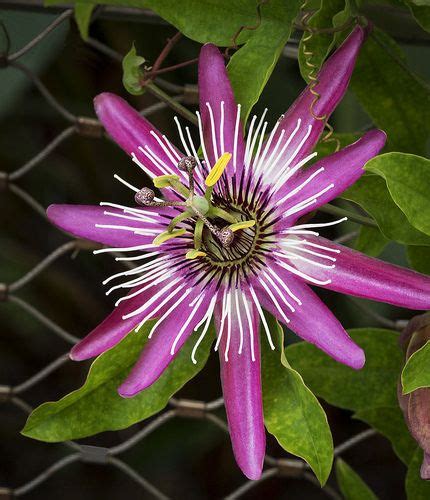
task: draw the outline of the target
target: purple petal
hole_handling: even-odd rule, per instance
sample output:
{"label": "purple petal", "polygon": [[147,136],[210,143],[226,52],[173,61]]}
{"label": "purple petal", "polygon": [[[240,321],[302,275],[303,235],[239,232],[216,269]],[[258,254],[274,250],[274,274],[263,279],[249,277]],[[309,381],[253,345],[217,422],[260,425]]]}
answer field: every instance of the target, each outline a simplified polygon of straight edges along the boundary
{"label": "purple petal", "polygon": [[[120,341],[138,325],[142,319],[153,311],[157,305],[156,303],[152,305],[146,310],[135,316],[124,320],[122,317],[137,309],[149,300],[161,287],[155,286],[140,294],[135,297],[123,301],[115,308],[111,314],[107,317],[93,330],[82,340],[71,349],[70,357],[76,361],[80,361],[94,357],[117,345]],[[134,288],[130,293],[135,292],[139,288]],[[160,313],[166,309],[164,308]]]}
{"label": "purple petal", "polygon": [[[361,138],[354,143],[333,154],[326,157],[307,168],[300,169],[296,175],[286,182],[276,194],[276,198],[281,201],[284,197],[288,197],[282,204],[283,212],[291,211],[292,215],[284,219],[283,224],[290,225],[301,216],[329,202],[338,196],[361,177],[364,172],[363,166],[382,149],[386,140],[386,134],[379,130],[373,130],[368,132]],[[297,205],[310,203],[305,209],[297,210]],[[295,189],[297,194],[290,195]],[[305,184],[308,179],[312,180]],[[316,202],[311,203],[314,198]]]}
{"label": "purple petal", "polygon": [[173,152],[161,133],[122,98],[112,93],[101,93],[94,100],[94,104],[97,115],[108,133],[118,145],[130,155],[134,153],[143,166],[146,173],[152,177],[167,174],[177,174],[177,163],[184,155],[172,146]]}
{"label": "purple petal", "polygon": [[[50,205],[47,210],[47,215],[51,222],[61,229],[77,237],[94,241],[106,245],[114,247],[125,247],[151,244],[157,234],[152,232],[145,233],[145,230],[152,229],[161,232],[165,230],[169,221],[168,214],[172,212],[158,207],[150,217],[158,223],[147,223],[139,221],[131,221],[111,215],[105,215],[105,211],[117,214],[123,214],[123,211],[115,208],[86,205]],[[100,227],[98,225],[120,226],[124,227],[135,228],[145,234],[135,234],[133,230],[119,229]]]}
{"label": "purple petal", "polygon": [[[225,360],[225,353],[228,340],[228,318],[226,318],[222,330],[220,328],[222,308],[218,306],[216,310],[215,319],[218,333],[221,337],[219,349],[221,370],[221,379],[228,422],[234,455],[240,468],[249,479],[255,480],[260,478],[265,454],[265,435],[263,415],[260,361],[259,332],[259,319],[256,307],[243,295],[239,298],[240,310],[240,317],[236,310],[236,301],[232,300],[230,319],[231,323],[231,337],[228,352],[228,361]],[[252,328],[251,332],[247,315],[242,300],[247,300]],[[241,354],[238,354],[240,343],[240,322],[243,330],[243,346]],[[255,361],[252,361],[251,344],[251,334],[252,338]]]}
{"label": "purple petal", "polygon": [[[117,390],[122,397],[132,397],[154,383],[161,375],[178,353],[181,348],[206,313],[210,300],[209,293],[205,294],[203,301],[190,308],[191,301],[199,294],[197,290],[192,293],[158,324],[152,336],[148,341],[139,359],[126,379]],[[166,310],[167,311],[179,298],[173,298]],[[163,318],[160,313],[159,318]],[[174,345],[174,353],[172,350]]]}
{"label": "purple petal", "polygon": [[[312,106],[315,97],[312,93],[310,86],[305,89],[282,118],[272,140],[270,151],[274,148],[284,129],[284,134],[280,142],[279,151],[288,140],[298,125],[298,120],[301,120],[300,126],[289,144],[284,151],[283,156],[285,161],[295,155],[292,167],[308,155],[313,149],[324,128],[324,120],[314,118],[324,116],[329,117],[343,96],[348,86],[359,50],[367,35],[361,26],[357,26],[332,56],[326,61],[318,75],[318,84],[313,88],[320,96],[319,100]],[[298,149],[302,140],[306,142]]]}
{"label": "purple petal", "polygon": [[[206,151],[211,165],[225,152],[236,153],[236,158],[233,157],[227,171],[231,175],[235,170],[238,176],[242,172],[244,152],[243,131],[240,122],[236,133],[237,107],[230,82],[228,78],[223,57],[217,47],[211,44],[205,44],[200,51],[198,82],[199,86],[200,110],[203,127],[203,132]],[[208,103],[213,114],[213,122],[216,127],[213,132],[210,112]],[[212,138],[214,134],[216,147],[215,148]],[[224,110],[222,119],[222,105]],[[236,137],[236,149],[235,146],[235,135]],[[234,168],[236,162],[236,171]]]}
{"label": "purple petal", "polygon": [[[336,260],[334,268],[323,268],[306,261],[298,259],[291,260],[290,264],[309,276],[318,280],[332,280],[325,287],[339,292],[373,300],[384,302],[409,309],[426,310],[430,308],[430,278],[422,274],[370,257],[344,246],[336,244],[321,237],[307,236],[305,240],[339,251],[338,255],[330,252],[331,256],[335,255]],[[312,256],[312,260],[321,264],[328,262],[320,257]]]}
{"label": "purple petal", "polygon": [[[283,316],[263,286],[258,288],[258,297],[264,308],[290,329],[303,339],[315,345],[336,360],[355,369],[363,368],[365,357],[363,350],[354,343],[340,323],[331,312],[312,290],[304,283],[300,279],[296,279],[290,272],[272,263],[270,267],[295,297],[300,300],[301,306],[287,295],[283,295],[296,311],[293,312],[285,306],[275,291],[271,290],[284,314]],[[285,315],[290,322],[286,322]]]}

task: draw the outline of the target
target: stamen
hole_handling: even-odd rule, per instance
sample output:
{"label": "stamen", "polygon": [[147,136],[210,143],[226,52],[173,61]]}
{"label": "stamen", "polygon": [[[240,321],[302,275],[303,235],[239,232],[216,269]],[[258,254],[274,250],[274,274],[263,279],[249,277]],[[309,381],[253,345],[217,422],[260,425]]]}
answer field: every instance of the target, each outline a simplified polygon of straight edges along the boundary
{"label": "stamen", "polygon": [[248,221],[243,221],[232,224],[228,227],[234,232],[235,232],[242,229],[246,229],[254,226],[256,222],[255,220],[246,220]]}
{"label": "stamen", "polygon": [[273,280],[268,274],[267,272],[263,270],[264,275],[267,280],[272,286],[286,306],[292,311],[290,312],[295,312],[295,308],[288,302],[282,292],[277,285]]}
{"label": "stamen", "polygon": [[201,257],[203,257],[207,255],[205,252],[194,249],[187,252],[185,256],[186,259],[195,259]]}
{"label": "stamen", "polygon": [[[326,227],[336,225],[348,220],[348,218],[346,217],[341,218],[341,219],[325,223],[303,224],[294,226],[295,229],[305,229],[309,228]],[[285,231],[281,231],[282,234]]]}
{"label": "stamen", "polygon": [[291,191],[279,201],[279,204],[281,204],[285,202],[285,201],[293,196],[299,192],[310,182],[318,175],[324,171],[324,167],[321,167],[311,175],[301,184]]}
{"label": "stamen", "polygon": [[278,282],[281,286],[292,299],[295,300],[298,305],[301,306],[302,304],[301,300],[291,292],[290,288],[286,286],[286,285],[283,281],[271,267],[267,267],[269,271],[272,275]]}
{"label": "stamen", "polygon": [[287,325],[290,321],[289,317],[288,319],[287,317],[273,294],[273,293],[265,282],[260,277],[259,280],[260,283],[266,291],[275,306],[277,310],[281,315]]}
{"label": "stamen", "polygon": [[235,288],[235,305],[239,326],[240,336],[240,340],[238,352],[239,355],[242,354],[244,338],[244,335],[242,322],[239,304],[238,292],[239,294],[238,288]]}
{"label": "stamen", "polygon": [[135,163],[152,179],[154,176],[153,172],[141,162],[140,161],[135,154],[136,153],[131,152],[132,161]]}
{"label": "stamen", "polygon": [[223,293],[222,304],[222,310],[220,327],[218,333],[218,337],[215,346],[214,350],[216,351],[218,350],[221,339],[222,334],[223,332],[225,319],[227,314],[226,304],[226,300],[227,292],[225,289]]}
{"label": "stamen", "polygon": [[230,161],[232,156],[231,153],[225,152],[218,159],[215,164],[210,171],[205,181],[206,186],[210,187],[216,184],[219,179]]}
{"label": "stamen", "polygon": [[186,229],[177,229],[170,232],[166,231],[161,233],[153,240],[153,245],[158,246],[166,242],[167,241],[172,239],[183,235],[186,233]]}
{"label": "stamen", "polygon": [[114,178],[133,191],[137,192],[135,193],[139,192],[139,189],[134,186],[128,182],[126,181],[116,174],[114,174]]}
{"label": "stamen", "polygon": [[220,144],[221,152],[223,152],[225,151],[224,142],[224,101],[221,101],[220,106],[220,131],[219,129],[220,137]]}
{"label": "stamen", "polygon": [[[170,151],[166,146],[160,137],[152,130],[151,130],[150,134],[154,137],[164,152],[168,157],[172,163],[172,165],[176,165],[176,161],[174,157],[172,155]],[[171,167],[173,166],[168,165],[164,162],[162,162],[162,163],[168,170],[169,171],[173,173],[174,171],[175,170]],[[151,151],[152,154],[158,158],[160,162],[161,162],[161,159]],[[146,146],[148,149],[149,150],[149,146]]]}
{"label": "stamen", "polygon": [[[322,286],[327,285],[331,283],[331,279],[325,281],[321,281],[311,277],[300,271],[294,267],[289,265],[282,261],[278,260],[277,263],[282,267],[294,274],[316,285]],[[281,254],[283,258],[289,258],[285,256],[284,256]]]}
{"label": "stamen", "polygon": [[231,339],[231,319],[232,314],[231,309],[231,303],[232,301],[231,294],[229,291],[228,296],[228,302],[227,323],[227,338],[225,350],[224,355],[225,362],[229,362],[228,355]]}
{"label": "stamen", "polygon": [[[188,288],[184,294],[162,315],[152,328],[148,336],[149,340],[152,337],[156,329],[173,311],[175,309],[185,300],[187,296],[191,293],[192,289]],[[182,291],[185,285],[184,285],[170,293],[168,297],[162,301],[162,303],[151,313],[144,318],[140,323],[136,331],[138,331],[141,327],[150,317],[155,315],[155,313],[180,291]]]}
{"label": "stamen", "polygon": [[271,172],[275,167],[283,156],[285,151],[297,133],[301,126],[301,120],[300,117],[297,121],[297,123],[296,127],[291,134],[283,146],[278,155],[273,162],[272,162],[267,171],[266,176],[269,176]]}
{"label": "stamen", "polygon": [[205,143],[203,131],[202,122],[200,114],[197,110],[196,115],[198,120],[198,124],[200,140],[201,146],[206,165],[209,166],[210,164],[207,153],[205,145]]}

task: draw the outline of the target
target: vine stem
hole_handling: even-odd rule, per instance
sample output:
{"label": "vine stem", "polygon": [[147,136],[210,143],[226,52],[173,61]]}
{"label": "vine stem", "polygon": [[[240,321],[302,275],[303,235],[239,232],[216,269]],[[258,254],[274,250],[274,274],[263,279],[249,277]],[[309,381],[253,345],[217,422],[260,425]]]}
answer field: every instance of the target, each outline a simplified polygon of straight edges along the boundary
{"label": "vine stem", "polygon": [[320,211],[332,215],[342,217],[347,217],[351,221],[363,225],[377,228],[378,226],[375,220],[371,218],[364,216],[358,214],[330,204],[326,204],[317,209]]}
{"label": "vine stem", "polygon": [[148,82],[150,83],[146,83],[145,88],[152,94],[165,103],[179,114],[198,127],[197,117],[192,112],[182,105],[176,100],[170,96],[162,90],[156,85],[152,82]]}

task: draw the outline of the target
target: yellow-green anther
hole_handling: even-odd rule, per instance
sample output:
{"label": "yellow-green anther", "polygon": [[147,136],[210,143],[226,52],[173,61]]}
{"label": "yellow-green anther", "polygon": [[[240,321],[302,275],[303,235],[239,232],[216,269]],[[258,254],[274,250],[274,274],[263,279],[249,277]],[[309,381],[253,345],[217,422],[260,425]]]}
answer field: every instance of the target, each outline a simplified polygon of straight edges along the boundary
{"label": "yellow-green anther", "polygon": [[232,224],[229,227],[233,232],[243,229],[249,228],[255,225],[255,220],[249,220],[247,221],[243,221]]}
{"label": "yellow-green anther", "polygon": [[221,155],[216,162],[209,173],[205,181],[206,186],[214,186],[221,176],[231,159],[232,154],[227,152]]}
{"label": "yellow-green anther", "polygon": [[233,215],[222,209],[218,207],[211,207],[208,213],[209,217],[218,217],[224,220],[233,224],[234,224],[238,221],[237,220]]}
{"label": "yellow-green anther", "polygon": [[195,250],[191,250],[186,253],[186,259],[193,259],[206,256],[207,254],[204,252],[199,250],[193,249]]}
{"label": "yellow-green anther", "polygon": [[186,230],[184,229],[179,229],[177,230],[173,230],[172,232],[166,231],[159,234],[153,241],[153,245],[158,246],[169,240],[182,235],[185,234]]}
{"label": "yellow-green anther", "polygon": [[194,246],[196,250],[200,250],[202,243],[202,239],[204,224],[202,220],[198,219],[196,222],[194,232]]}
{"label": "yellow-green anther", "polygon": [[186,186],[181,183],[177,175],[161,175],[163,176],[154,177],[153,182],[154,186],[160,189],[170,187],[185,197],[189,197],[189,191]]}

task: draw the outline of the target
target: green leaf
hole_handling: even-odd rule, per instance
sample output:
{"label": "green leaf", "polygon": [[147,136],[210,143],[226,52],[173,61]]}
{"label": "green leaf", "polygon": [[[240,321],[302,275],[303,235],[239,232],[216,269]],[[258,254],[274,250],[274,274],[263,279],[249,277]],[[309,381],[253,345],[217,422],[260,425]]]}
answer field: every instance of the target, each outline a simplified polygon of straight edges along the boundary
{"label": "green leaf", "polygon": [[405,244],[412,245],[430,245],[430,237],[415,228],[411,225],[403,212],[393,201],[387,188],[386,182],[380,177],[376,175],[364,175],[352,186],[342,194],[342,198],[352,201],[358,204],[375,219],[383,235],[389,239]]}
{"label": "green leaf", "polygon": [[407,246],[407,255],[410,266],[417,271],[426,274],[430,274],[430,249],[425,246]]}
{"label": "green leaf", "polygon": [[[233,45],[235,36],[240,28],[244,28],[236,41],[238,45],[243,45],[232,57],[228,66],[229,75],[237,101],[242,104],[242,116],[244,122],[252,107],[257,101],[272,72],[286,42],[290,36],[292,24],[299,10],[301,0],[272,0],[266,4],[258,0],[189,0],[181,3],[179,9],[177,0],[105,0],[103,4],[124,5],[151,9],[174,26],[186,36],[200,43],[210,42],[222,47]],[[132,94],[140,89],[132,79],[130,86]],[[79,0],[84,4],[94,4],[95,0]],[[261,22],[259,22],[258,5],[261,11]],[[124,84],[129,92],[129,88]]]}
{"label": "green leaf", "polygon": [[362,370],[356,371],[333,360],[313,345],[303,342],[290,345],[286,349],[286,354],[293,368],[300,372],[306,383],[315,394],[335,406],[356,412],[354,416],[366,422],[390,440],[396,453],[407,464],[410,458],[414,445],[403,419],[397,400],[397,385],[403,363],[403,355],[398,344],[398,333],[383,329],[370,328],[349,330],[352,339],[362,347],[366,354],[366,363]]}
{"label": "green leaf", "polygon": [[117,346],[98,357],[92,364],[85,384],[79,389],[67,395],[58,401],[44,403],[31,413],[22,432],[26,436],[48,442],[55,442],[81,438],[105,431],[122,429],[151,416],[166,406],[170,397],[201,370],[207,361],[213,337],[213,331],[207,334],[200,347],[197,365],[193,364],[190,357],[195,341],[195,334],[188,340],[160,378],[151,386],[132,398],[124,399],[118,395],[117,388],[125,378],[138,358],[142,349],[148,340],[147,336],[155,322],[151,321],[145,324],[139,332],[132,332]]}
{"label": "green leaf", "polygon": [[405,484],[407,496],[408,500],[428,500],[430,497],[430,482],[421,479],[420,474],[420,469],[423,457],[423,451],[418,447],[409,465]]}
{"label": "green leaf", "polygon": [[381,253],[389,241],[382,233],[378,228],[367,226],[361,226],[360,230],[359,235],[355,244],[355,249],[370,256],[374,256],[375,257],[381,254]]}
{"label": "green leaf", "polygon": [[136,50],[134,44],[133,44],[130,50],[124,57],[122,62],[123,72],[123,77],[122,81],[125,88],[130,94],[135,95],[140,95],[144,92],[144,88],[141,84],[141,80],[143,77],[143,73],[141,66],[145,63],[145,59],[142,57],[137,55]]}
{"label": "green leaf", "polygon": [[401,50],[394,40],[375,28],[362,48],[351,81],[351,87],[363,107],[373,120],[376,125],[387,132],[388,140],[387,145],[390,150],[406,151],[424,155],[430,131],[430,95],[429,88],[415,75],[408,68]]}
{"label": "green leaf", "polygon": [[424,3],[420,4],[416,2],[405,0],[405,3],[409,8],[412,14],[420,26],[425,30],[430,32],[430,3],[426,0],[427,4]]}
{"label": "green leaf", "polygon": [[288,363],[283,352],[283,331],[277,322],[272,318],[269,325],[272,332],[277,332],[273,337],[278,339],[276,351],[272,351],[266,342],[262,342],[262,364],[264,416],[267,430],[274,435],[280,444],[286,451],[302,458],[309,464],[322,485],[326,482],[331,470],[333,458],[333,443],[329,425],[324,411],[316,398],[304,383],[302,378]]}
{"label": "green leaf", "polygon": [[416,443],[410,434],[399,406],[388,407],[378,407],[361,409],[354,414],[354,418],[358,419],[365,422],[386,437],[391,443],[394,451],[399,458],[407,465],[410,461],[416,448]]}
{"label": "green leaf", "polygon": [[367,163],[365,169],[381,176],[385,179],[390,193],[393,199],[406,216],[409,222],[417,229],[427,234],[430,234],[430,213],[428,209],[428,203],[430,191],[430,160],[415,155],[402,153],[387,153],[374,158]]}
{"label": "green leaf", "polygon": [[310,389],[331,404],[339,407],[357,411],[364,408],[374,407],[397,406],[396,386],[403,362],[403,356],[398,344],[398,333],[383,329],[373,328],[348,330],[353,340],[362,347],[366,354],[366,365],[360,370],[356,371],[335,361],[312,344],[302,342],[291,345],[286,348],[286,355],[294,369],[300,372]]}
{"label": "green leaf", "polygon": [[301,3],[300,0],[291,0],[287,2],[283,0],[274,0],[261,7],[261,22],[258,28],[252,31],[251,35],[244,45],[232,57],[228,65],[228,72],[237,102],[242,105],[242,118],[245,123],[252,107],[256,103],[274,68],[284,47],[290,36],[292,24],[297,15]]}
{"label": "green leaf", "polygon": [[[304,32],[299,45],[299,52],[298,59],[301,75],[308,84],[310,82],[309,75],[312,72],[315,76],[332,48],[334,43],[334,33],[313,33],[309,39],[305,41],[308,36],[308,32]],[[325,29],[333,27],[333,17],[345,7],[345,0],[321,0],[321,6],[309,20],[307,24],[310,28],[317,29]],[[312,55],[305,56],[305,50],[312,53]],[[313,71],[308,64],[312,64],[316,67]]]}
{"label": "green leaf", "polygon": [[88,32],[92,13],[95,7],[96,6],[92,4],[88,4],[80,2],[75,3],[74,11],[75,19],[82,37],[85,41],[88,37]]}
{"label": "green leaf", "polygon": [[403,389],[403,394],[409,394],[417,389],[430,386],[430,341],[427,341],[424,345],[410,356],[405,365],[401,377]]}
{"label": "green leaf", "polygon": [[345,499],[346,500],[377,500],[377,497],[356,472],[345,462],[340,458],[336,460],[336,476],[339,487]]}

